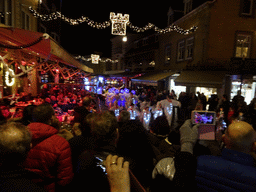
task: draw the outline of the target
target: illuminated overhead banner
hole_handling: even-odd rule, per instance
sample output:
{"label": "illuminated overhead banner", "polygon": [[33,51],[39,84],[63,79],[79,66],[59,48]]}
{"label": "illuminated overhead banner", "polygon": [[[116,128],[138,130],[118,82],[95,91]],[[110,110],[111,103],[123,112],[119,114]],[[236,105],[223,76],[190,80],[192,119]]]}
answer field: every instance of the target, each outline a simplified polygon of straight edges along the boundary
{"label": "illuminated overhead banner", "polygon": [[91,54],[92,65],[93,64],[99,64],[100,56],[100,55]]}
{"label": "illuminated overhead banner", "polygon": [[110,18],[112,25],[112,35],[126,35],[126,26],[129,21],[129,14],[126,14],[122,15],[121,13],[117,13],[117,15],[113,12],[110,13]]}

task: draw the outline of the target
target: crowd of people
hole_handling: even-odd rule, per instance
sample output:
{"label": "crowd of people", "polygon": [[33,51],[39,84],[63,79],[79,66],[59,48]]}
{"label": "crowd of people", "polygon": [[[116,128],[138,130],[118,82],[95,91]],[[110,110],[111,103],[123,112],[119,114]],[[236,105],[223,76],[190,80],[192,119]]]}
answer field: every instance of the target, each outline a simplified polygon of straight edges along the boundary
{"label": "crowd of people", "polygon": [[[101,96],[83,91],[72,92],[55,87],[51,89],[44,87],[40,96],[32,99],[42,99],[42,105],[28,105],[22,110],[15,110],[16,115],[10,113],[8,106],[2,106],[0,116],[0,191],[141,191],[175,191],[185,189],[201,191],[256,191],[256,170],[255,166],[256,154],[256,138],[255,123],[256,99],[248,107],[239,91],[230,103],[225,94],[220,101],[215,94],[207,100],[203,93],[192,94],[182,93],[177,97],[174,92],[158,91],[151,89],[144,90],[136,93],[129,90],[119,90],[113,87]],[[227,122],[228,127],[223,130],[220,140],[198,140],[199,124],[193,124],[191,120],[191,110],[206,110],[207,107],[209,111],[215,111],[222,120]],[[56,115],[67,112],[69,110],[74,110],[74,118],[67,127],[60,123]]]}

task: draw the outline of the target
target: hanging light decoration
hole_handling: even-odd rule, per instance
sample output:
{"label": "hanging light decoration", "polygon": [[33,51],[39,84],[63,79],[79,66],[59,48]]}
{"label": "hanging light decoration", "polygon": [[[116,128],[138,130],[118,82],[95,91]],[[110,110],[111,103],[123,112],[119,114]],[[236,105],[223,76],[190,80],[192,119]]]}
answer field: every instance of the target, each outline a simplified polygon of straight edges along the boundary
{"label": "hanging light decoration", "polygon": [[129,14],[125,14],[123,15],[120,13],[114,14],[116,13],[112,12],[110,14],[110,19],[112,24],[112,28],[111,33],[113,35],[124,35],[125,37],[126,33],[126,26],[129,21]]}
{"label": "hanging light decoration", "polygon": [[60,12],[55,12],[48,14],[39,14],[36,10],[31,7],[29,7],[29,9],[33,15],[34,17],[39,18],[44,21],[48,21],[55,20],[59,18],[68,23],[71,25],[77,25],[81,24],[85,22],[90,26],[94,28],[100,29],[104,29],[111,26],[112,23],[112,28],[111,33],[114,35],[126,35],[126,27],[129,27],[134,31],[138,33],[140,32],[144,32],[151,29],[157,32],[158,33],[168,33],[174,31],[183,35],[187,35],[196,31],[198,27],[196,26],[192,26],[192,27],[188,29],[184,29],[180,27],[175,25],[171,25],[163,29],[161,29],[154,24],[150,23],[149,23],[144,27],[140,27],[132,25],[132,24],[129,20],[129,14],[124,14],[123,16],[120,12],[116,14],[112,12],[110,14],[110,19],[111,20],[100,23],[96,22],[92,20],[87,17],[81,16],[80,18],[76,19],[72,19],[65,16]]}
{"label": "hanging light decoration", "polygon": [[99,64],[100,56],[101,55],[91,54],[92,65],[93,64]]}
{"label": "hanging light decoration", "polygon": [[[9,68],[5,73],[5,82],[7,86],[13,86],[15,82],[15,78],[13,76],[15,75],[13,70]],[[11,82],[9,78],[10,72],[11,74],[12,78],[11,76]]]}

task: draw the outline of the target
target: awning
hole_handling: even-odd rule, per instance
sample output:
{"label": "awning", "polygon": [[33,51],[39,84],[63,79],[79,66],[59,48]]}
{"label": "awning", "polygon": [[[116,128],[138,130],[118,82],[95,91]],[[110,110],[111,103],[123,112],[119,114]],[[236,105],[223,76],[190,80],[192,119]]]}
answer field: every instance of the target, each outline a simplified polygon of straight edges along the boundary
{"label": "awning", "polygon": [[226,74],[226,72],[220,71],[183,71],[180,76],[178,76],[175,80],[175,85],[185,86],[202,87],[207,87],[218,88],[222,86],[223,85],[223,81]]}
{"label": "awning", "polygon": [[172,75],[176,73],[174,72],[160,72],[162,73],[157,73],[151,74],[153,73],[147,74],[146,74],[142,76],[132,79],[132,82],[137,83],[139,83],[147,85],[157,86],[158,81],[159,81],[171,76]]}
{"label": "awning", "polygon": [[[67,65],[78,68],[84,71],[89,73],[93,73],[93,69],[90,68],[79,62],[74,58],[65,50],[52,38],[51,37],[48,39],[44,39],[38,43],[27,48],[22,49],[22,51],[26,52],[33,55],[43,58],[47,58],[53,61],[58,61]],[[1,25],[0,30],[0,43],[6,45],[18,46],[25,45],[29,44],[29,43],[33,42],[43,36],[43,33],[30,31],[22,29],[17,28],[5,27]]]}

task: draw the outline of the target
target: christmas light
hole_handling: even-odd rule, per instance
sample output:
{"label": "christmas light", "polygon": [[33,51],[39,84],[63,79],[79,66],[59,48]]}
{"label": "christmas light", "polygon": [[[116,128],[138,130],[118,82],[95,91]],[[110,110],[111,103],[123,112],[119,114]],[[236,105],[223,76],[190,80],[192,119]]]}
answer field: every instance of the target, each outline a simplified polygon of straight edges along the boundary
{"label": "christmas light", "polygon": [[93,64],[99,64],[100,55],[91,54],[92,65]]}
{"label": "christmas light", "polygon": [[110,18],[112,25],[112,29],[111,34],[114,35],[126,35],[126,26],[129,21],[129,14],[126,14],[122,15],[121,13],[117,13],[117,16],[115,13],[111,12],[110,14]]}
{"label": "christmas light", "polygon": [[131,110],[129,111],[130,113],[130,118],[131,120],[135,120],[137,116],[137,114],[135,110]]}
{"label": "christmas light", "polygon": [[115,111],[115,117],[118,117],[120,113],[119,110],[120,109],[115,109],[114,113]]}
{"label": "christmas light", "polygon": [[143,117],[143,125],[148,131],[149,129],[149,125],[151,117],[151,113],[148,111],[144,110]]}
{"label": "christmas light", "polygon": [[154,115],[154,119],[155,119],[159,116],[162,116],[163,115],[163,111],[160,109],[155,111],[153,117]]}
{"label": "christmas light", "polygon": [[13,86],[15,81],[15,78],[13,77],[11,77],[11,83],[9,77],[11,71],[11,75],[14,76],[15,75],[13,70],[9,68],[5,73],[5,82],[7,86]]}
{"label": "christmas light", "polygon": [[169,107],[166,107],[166,112],[169,114],[167,115],[171,115],[173,111],[173,106],[171,102]]}
{"label": "christmas light", "polygon": [[[103,59],[99,58],[99,61],[103,62],[106,63],[104,62],[118,63],[118,60],[113,60],[109,58]],[[89,61],[93,61],[92,60],[91,56],[90,58],[87,58],[83,56],[79,55],[80,56],[75,57],[75,59],[80,59],[84,61],[88,61],[87,62]]]}
{"label": "christmas light", "polygon": [[198,27],[197,26],[193,26],[190,28],[185,30],[175,25],[171,25],[163,29],[158,28],[155,24],[149,23],[144,27],[139,27],[132,25],[132,24],[129,20],[129,14],[124,14],[124,16],[120,13],[116,14],[112,12],[110,14],[110,20],[102,23],[99,23],[92,20],[87,17],[81,16],[80,18],[76,19],[72,19],[65,16],[60,13],[62,12],[56,12],[49,14],[43,14],[45,15],[40,14],[34,9],[30,6],[29,9],[33,14],[34,17],[39,18],[44,21],[48,21],[55,20],[59,18],[68,23],[71,25],[77,25],[81,24],[85,22],[90,26],[94,28],[100,29],[104,29],[111,26],[112,23],[112,29],[111,31],[113,35],[126,35],[126,27],[129,27],[134,31],[138,33],[140,32],[144,32],[151,29],[157,32],[158,33],[168,33],[174,31],[183,35],[187,35],[196,31]]}

